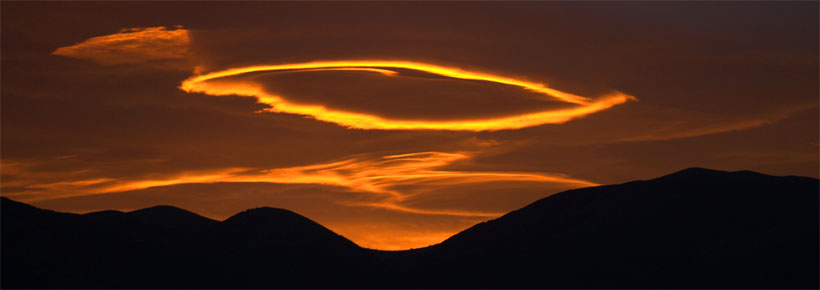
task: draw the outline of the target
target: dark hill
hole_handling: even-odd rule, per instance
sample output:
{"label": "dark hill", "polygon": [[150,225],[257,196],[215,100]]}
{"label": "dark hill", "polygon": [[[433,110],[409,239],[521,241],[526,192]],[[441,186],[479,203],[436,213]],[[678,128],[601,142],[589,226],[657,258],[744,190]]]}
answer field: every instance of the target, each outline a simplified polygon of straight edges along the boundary
{"label": "dark hill", "polygon": [[207,281],[196,288],[267,288],[271,287],[284,288],[304,287],[315,288],[330,288],[340,285],[353,285],[355,281],[367,280],[367,251],[359,247],[354,243],[311,220],[287,210],[264,207],[245,211],[227,219],[217,226],[205,231],[197,239],[206,252],[212,255],[209,259],[211,269],[219,269],[203,280]]}
{"label": "dark hill", "polygon": [[257,285],[329,287],[362,275],[361,266],[368,252],[342,237],[308,219],[287,210],[265,208],[245,211],[220,223],[177,208],[166,206],[156,207],[125,213],[118,211],[102,211],[82,215],[61,213],[40,209],[2,197],[2,224],[0,262],[2,288],[221,288],[253,287]]}
{"label": "dark hill", "polygon": [[155,206],[153,207],[128,212],[127,215],[135,219],[138,219],[146,223],[168,228],[172,229],[187,230],[201,230],[219,223],[219,222],[182,209],[171,206]]}
{"label": "dark hill", "polygon": [[430,272],[447,274],[431,278],[459,281],[445,286],[504,287],[514,281],[513,287],[610,288],[816,288],[818,284],[818,204],[818,179],[798,177],[775,177],[747,171],[725,172],[698,168],[690,168],[658,179],[571,190],[550,196],[495,220],[479,224],[454,236],[432,249],[429,267],[439,270]]}
{"label": "dark hill", "polygon": [[333,246],[333,248],[322,248],[333,252],[358,248],[356,244],[313,221],[293,212],[282,209],[264,207],[244,211],[224,221],[221,226],[217,229],[217,233],[227,237],[231,240],[242,240],[243,245],[252,248],[256,246],[262,250],[271,246],[296,248],[311,247],[314,241],[333,242],[323,246]]}
{"label": "dark hill", "polygon": [[156,207],[128,213],[108,211],[84,215],[59,213],[35,208],[3,197],[0,264],[2,288],[158,288],[270,288],[293,287],[367,288],[371,287],[432,288],[817,288],[820,236],[818,179],[799,177],[775,177],[747,171],[729,172],[692,168],[652,180],[572,190],[555,194],[494,220],[478,224],[437,245],[418,250],[394,252],[366,250],[314,222],[295,213],[283,209],[261,208],[245,211],[222,222],[211,221],[184,210],[168,207]]}

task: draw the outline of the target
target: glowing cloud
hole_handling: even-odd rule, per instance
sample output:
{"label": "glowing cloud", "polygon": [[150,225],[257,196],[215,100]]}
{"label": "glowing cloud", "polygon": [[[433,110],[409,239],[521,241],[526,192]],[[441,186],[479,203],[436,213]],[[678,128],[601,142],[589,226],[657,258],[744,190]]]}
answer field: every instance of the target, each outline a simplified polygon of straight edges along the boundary
{"label": "glowing cloud", "polygon": [[[360,245],[368,248],[397,250],[422,247],[441,242],[448,237],[480,221],[501,216],[515,206],[482,195],[481,188],[529,188],[544,194],[561,190],[599,185],[593,182],[572,178],[564,175],[535,172],[473,171],[458,170],[446,168],[471,159],[478,153],[472,152],[417,152],[413,153],[383,156],[359,155],[335,161],[301,166],[267,169],[237,167],[208,170],[187,171],[155,177],[131,178],[115,178],[101,175],[97,172],[79,172],[55,176],[51,174],[28,174],[44,164],[3,160],[3,195],[26,202],[45,202],[74,197],[99,198],[103,201],[108,193],[116,200],[122,196],[146,194],[143,190],[154,188],[171,192],[178,191],[184,200],[186,188],[161,188],[159,187],[189,184],[235,183],[302,184],[331,186],[326,202],[355,211],[362,209],[383,220],[362,222],[339,221],[334,217],[315,212],[309,216]],[[491,192],[492,196],[503,199],[532,197],[532,192],[518,197],[509,196],[509,192]],[[275,199],[276,191],[264,192]],[[461,202],[465,195],[474,202]],[[221,208],[225,206],[211,201],[214,207]],[[459,202],[436,203],[447,199]],[[436,222],[427,225],[424,220]],[[467,192],[463,189],[480,189]],[[284,195],[283,200],[291,198]],[[298,207],[292,207],[301,213]],[[106,206],[99,209],[110,209]]]}
{"label": "glowing cloud", "polygon": [[688,124],[693,122],[681,122],[688,127],[678,126],[669,126],[657,129],[648,133],[640,134],[614,140],[612,142],[634,142],[657,141],[680,139],[710,135],[730,132],[741,131],[773,124],[796,114],[809,110],[817,110],[818,103],[810,103],[780,109],[761,116],[754,116],[750,118],[726,121],[722,120],[714,121],[711,120],[704,124]]}
{"label": "glowing cloud", "polygon": [[[271,106],[267,111],[279,113],[288,113],[308,116],[321,121],[335,123],[349,128],[362,129],[407,130],[451,130],[484,131],[515,129],[554,123],[562,123],[597,112],[635,98],[618,92],[594,100],[584,97],[549,88],[543,84],[496,75],[416,62],[371,60],[355,60],[353,61],[326,61],[290,64],[254,66],[229,69],[191,77],[181,83],[180,88],[187,92],[196,92],[213,95],[236,95],[254,97],[260,102]],[[572,108],[542,111],[496,118],[444,121],[406,120],[384,118],[376,115],[338,110],[322,106],[297,104],[288,101],[283,97],[270,94],[264,91],[260,85],[248,82],[232,82],[228,81],[210,82],[208,81],[255,72],[276,71],[329,70],[342,70],[349,69],[378,72],[390,76],[399,74],[389,68],[415,70],[457,79],[484,81],[514,86],[541,94],[548,98],[578,105]]]}
{"label": "glowing cloud", "polygon": [[83,42],[59,48],[51,54],[63,56],[90,60],[107,65],[137,63],[154,60],[179,59],[187,57],[189,53],[189,47],[190,41],[189,32],[178,25],[174,30],[169,30],[164,27],[156,27],[124,29],[115,34],[90,38]]}
{"label": "glowing cloud", "polygon": [[558,184],[571,188],[594,186],[598,184],[557,174],[518,172],[472,171],[452,171],[439,169],[457,161],[472,158],[472,153],[419,152],[415,153],[377,157],[358,157],[336,162],[303,166],[263,170],[246,168],[228,168],[210,171],[187,172],[171,177],[161,179],[123,180],[104,178],[85,180],[51,182],[25,186],[31,191],[6,194],[28,201],[110,193],[144,189],[152,187],[192,183],[245,182],[254,182],[288,184],[316,184],[345,187],[354,192],[363,192],[376,194],[374,202],[340,203],[349,206],[364,206],[417,214],[483,217],[497,217],[503,212],[482,212],[442,209],[422,209],[405,206],[401,203],[416,194],[410,187],[420,185],[427,189],[440,188],[461,184],[478,184],[488,182],[540,182]]}

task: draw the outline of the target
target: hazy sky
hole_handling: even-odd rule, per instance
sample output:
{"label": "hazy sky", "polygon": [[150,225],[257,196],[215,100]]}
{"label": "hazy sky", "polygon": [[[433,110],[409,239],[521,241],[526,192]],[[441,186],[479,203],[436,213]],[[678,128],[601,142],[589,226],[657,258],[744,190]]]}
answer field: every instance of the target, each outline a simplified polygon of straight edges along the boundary
{"label": "hazy sky", "polygon": [[360,2],[136,3],[2,2],[2,7],[2,144],[2,195],[48,209],[79,213],[107,209],[130,210],[161,204],[175,205],[218,220],[245,209],[266,206],[289,209],[313,219],[362,246],[383,249],[403,249],[434,244],[467,227],[565,189],[651,178],[694,166],[725,170],[752,170],[769,174],[819,177],[818,76],[818,2],[420,2]]}

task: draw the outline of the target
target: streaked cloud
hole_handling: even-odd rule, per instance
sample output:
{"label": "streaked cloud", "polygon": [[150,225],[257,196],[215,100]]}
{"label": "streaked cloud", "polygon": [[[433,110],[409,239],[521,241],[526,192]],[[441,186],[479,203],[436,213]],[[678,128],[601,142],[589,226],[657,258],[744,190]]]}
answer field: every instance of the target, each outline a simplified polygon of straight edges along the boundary
{"label": "streaked cloud", "polygon": [[183,59],[189,55],[190,38],[189,31],[179,26],[169,29],[161,27],[133,28],[122,29],[119,33],[95,37],[73,45],[58,48],[51,54],[89,60],[106,65],[127,64],[158,60]]}
{"label": "streaked cloud", "polygon": [[[372,207],[343,205],[339,202],[371,201],[378,200],[378,196],[371,193],[352,192],[342,187],[302,184],[250,183],[192,183],[148,188],[140,190],[32,202],[37,206],[45,208],[58,208],[62,211],[84,213],[105,209],[129,211],[161,204],[176,206],[218,220],[223,220],[249,208],[267,206],[288,209],[305,216],[352,240],[359,245],[368,248],[397,250],[422,247],[441,242],[452,235],[488,218],[479,216],[425,215]],[[504,201],[487,200],[486,196],[474,196],[473,200],[494,206],[498,212],[506,212],[527,203],[533,198],[542,197],[553,189],[545,189],[544,194],[536,196],[528,195],[523,191],[520,196],[509,192],[494,192],[500,197],[504,197]],[[544,188],[550,184],[530,184],[532,189]],[[507,202],[511,199],[519,199],[514,205]],[[473,184],[479,189],[487,184]],[[427,198],[435,198],[435,194],[428,194]]]}
{"label": "streaked cloud", "polygon": [[[416,196],[457,185],[499,182],[531,182],[557,184],[567,188],[594,186],[599,184],[558,174],[526,172],[470,171],[447,170],[442,168],[459,161],[471,158],[471,153],[422,152],[378,157],[361,156],[335,162],[293,167],[261,170],[248,168],[230,168],[206,171],[191,171],[159,179],[121,180],[106,178],[75,180],[66,180],[29,184],[19,181],[14,185],[26,187],[27,190],[6,195],[26,201],[34,201],[138,190],[155,187],[194,183],[212,183],[229,182],[250,183],[313,184],[344,187],[351,191],[377,194],[379,198],[375,201],[359,202],[346,202],[342,205],[372,207],[415,214],[484,217],[496,217],[504,212],[482,212],[443,208],[435,209],[415,208],[402,203]],[[423,187],[423,191],[416,190]]]}
{"label": "streaked cloud", "polygon": [[157,178],[137,179],[104,177],[92,178],[88,176],[51,180],[46,176],[25,174],[27,166],[10,167],[15,170],[4,174],[27,177],[10,183],[4,181],[4,187],[14,185],[22,190],[11,192],[4,192],[4,196],[50,208],[56,205],[75,212],[87,212],[102,209],[132,210],[161,203],[179,206],[215,219],[223,219],[245,209],[263,205],[290,209],[317,221],[364,247],[395,250],[422,247],[440,242],[452,235],[478,222],[497,217],[541,197],[568,189],[597,185],[596,183],[563,175],[538,172],[476,171],[449,169],[461,162],[470,162],[475,153],[418,152],[383,156],[359,155],[337,161],[301,166],[270,169],[234,168],[188,171],[175,174],[161,174]]}
{"label": "streaked cloud", "polygon": [[745,130],[751,129],[772,124],[798,113],[811,109],[817,109],[817,103],[800,106],[787,107],[765,115],[751,118],[747,118],[736,120],[720,120],[709,122],[692,124],[688,122],[681,122],[677,125],[668,125],[654,130],[650,132],[641,132],[633,136],[624,137],[616,140],[613,142],[631,142],[660,141],[689,138]]}

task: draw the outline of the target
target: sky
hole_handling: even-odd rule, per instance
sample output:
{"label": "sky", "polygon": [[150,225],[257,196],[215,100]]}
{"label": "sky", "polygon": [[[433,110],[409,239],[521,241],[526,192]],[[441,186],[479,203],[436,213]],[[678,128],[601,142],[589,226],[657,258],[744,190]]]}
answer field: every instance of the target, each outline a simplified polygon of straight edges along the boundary
{"label": "sky", "polygon": [[173,205],[220,221],[246,209],[266,206],[288,209],[312,219],[364,247],[393,251],[433,245],[464,229],[568,189],[649,179],[690,167],[818,177],[820,126],[818,102],[818,2],[417,2],[190,2],[2,2],[0,55],[0,195],[48,209],[80,213],[111,209],[126,211],[158,205]]}

